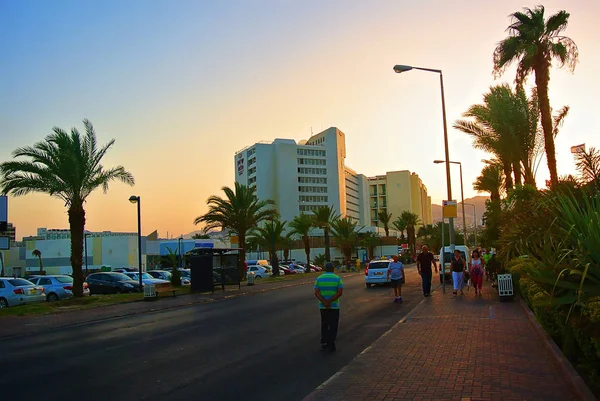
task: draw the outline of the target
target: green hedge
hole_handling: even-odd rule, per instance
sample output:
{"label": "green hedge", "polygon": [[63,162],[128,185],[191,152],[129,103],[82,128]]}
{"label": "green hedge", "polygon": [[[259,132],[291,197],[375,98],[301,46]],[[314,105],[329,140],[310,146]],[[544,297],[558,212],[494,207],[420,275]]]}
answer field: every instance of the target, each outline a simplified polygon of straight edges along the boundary
{"label": "green hedge", "polygon": [[541,286],[526,277],[521,277],[515,281],[523,298],[532,310],[538,321],[560,347],[563,353],[570,361],[578,372],[584,379],[593,393],[600,398],[600,298],[594,299],[586,304],[575,308],[567,322],[568,309],[552,307],[548,305],[550,294]]}

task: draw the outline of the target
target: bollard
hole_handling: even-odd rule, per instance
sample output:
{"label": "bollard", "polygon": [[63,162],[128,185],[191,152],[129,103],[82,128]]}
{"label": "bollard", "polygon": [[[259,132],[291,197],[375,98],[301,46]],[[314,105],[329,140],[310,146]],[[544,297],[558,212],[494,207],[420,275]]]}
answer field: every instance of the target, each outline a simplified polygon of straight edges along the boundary
{"label": "bollard", "polygon": [[250,286],[254,285],[255,275],[255,273],[253,272],[248,272],[247,275],[247,285]]}

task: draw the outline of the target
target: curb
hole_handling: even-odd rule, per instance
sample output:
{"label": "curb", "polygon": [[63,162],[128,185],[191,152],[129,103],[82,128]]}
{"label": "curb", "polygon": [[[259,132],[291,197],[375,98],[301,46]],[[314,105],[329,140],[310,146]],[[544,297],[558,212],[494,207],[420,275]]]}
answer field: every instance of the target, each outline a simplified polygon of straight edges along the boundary
{"label": "curb", "polygon": [[[21,338],[38,334],[43,331],[61,329],[70,327],[74,327],[106,321],[114,320],[126,317],[145,314],[156,313],[178,308],[188,307],[194,305],[198,305],[218,302],[267,292],[277,290],[304,285],[308,284],[312,284],[313,280],[309,281],[298,282],[251,291],[246,291],[233,294],[198,300],[176,305],[165,305],[164,307],[154,308],[149,310],[137,311],[133,311],[114,315],[109,317],[105,317],[73,323],[68,323],[51,327],[44,327],[40,326],[40,330],[33,331],[28,333],[18,333],[5,336],[0,336],[0,340],[6,340],[18,337]],[[104,305],[97,308],[106,308],[117,305],[123,305],[132,303],[143,302],[143,299],[134,301],[126,302],[120,304]],[[344,278],[357,275],[353,273],[339,275]],[[70,311],[73,312],[82,312],[84,309]],[[192,294],[179,295],[183,297],[192,295]],[[69,312],[58,312],[61,313],[71,313]],[[92,310],[96,308],[86,309]]]}
{"label": "curb", "polygon": [[535,329],[547,349],[552,355],[562,372],[564,376],[582,401],[598,401],[581,377],[550,336],[543,328],[537,320],[534,314],[521,297],[519,295],[519,302],[529,321]]}
{"label": "curb", "polygon": [[[401,325],[409,321],[414,314],[422,309],[424,304],[428,298],[424,298],[416,305],[403,317],[401,319],[385,332],[370,345],[353,358],[350,362],[318,386],[301,401],[311,401],[316,396],[316,392],[324,387],[332,381],[345,373],[346,369],[363,355],[369,352],[375,344],[387,336],[395,329]],[[436,292],[442,286],[440,285],[433,289],[432,293]]]}

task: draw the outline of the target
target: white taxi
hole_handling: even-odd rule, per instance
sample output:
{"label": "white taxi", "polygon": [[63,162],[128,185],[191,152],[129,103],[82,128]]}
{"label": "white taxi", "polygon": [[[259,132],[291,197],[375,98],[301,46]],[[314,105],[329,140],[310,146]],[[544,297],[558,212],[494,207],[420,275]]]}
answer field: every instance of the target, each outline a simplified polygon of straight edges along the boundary
{"label": "white taxi", "polygon": [[386,284],[390,283],[389,275],[388,273],[390,260],[387,259],[383,260],[377,260],[371,261],[368,265],[365,270],[365,283],[367,288],[370,288],[374,284]]}

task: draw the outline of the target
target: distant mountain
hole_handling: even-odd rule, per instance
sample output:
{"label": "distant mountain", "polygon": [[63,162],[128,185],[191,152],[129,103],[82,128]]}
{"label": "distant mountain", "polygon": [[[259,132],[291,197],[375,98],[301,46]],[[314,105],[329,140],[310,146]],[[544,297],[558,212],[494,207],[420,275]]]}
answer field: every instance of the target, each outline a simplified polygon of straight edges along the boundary
{"label": "distant mountain", "polygon": [[[490,198],[487,196],[476,196],[474,197],[465,199],[465,208],[466,222],[467,226],[473,226],[474,217],[473,212],[473,207],[468,205],[469,204],[475,205],[475,208],[477,220],[477,225],[481,226],[481,218],[486,209],[485,202]],[[432,215],[434,224],[442,220],[442,205],[432,204]],[[459,201],[458,206],[458,217],[455,221],[455,225],[462,227],[462,205]]]}
{"label": "distant mountain", "polygon": [[[229,230],[225,229],[226,230],[214,231],[216,230],[210,231],[209,230],[208,235],[212,238],[210,239],[221,238],[224,236],[228,236]],[[187,239],[191,239],[195,234],[204,234],[204,230],[197,230],[183,235],[183,237]]]}

